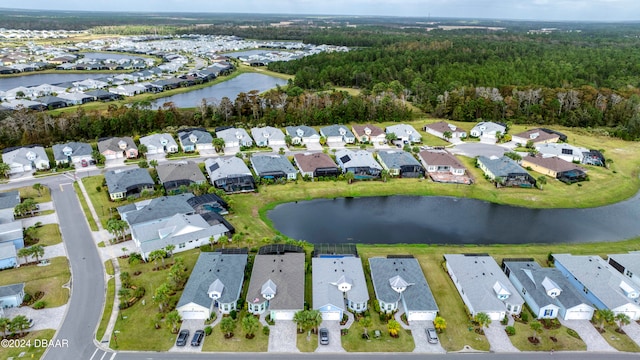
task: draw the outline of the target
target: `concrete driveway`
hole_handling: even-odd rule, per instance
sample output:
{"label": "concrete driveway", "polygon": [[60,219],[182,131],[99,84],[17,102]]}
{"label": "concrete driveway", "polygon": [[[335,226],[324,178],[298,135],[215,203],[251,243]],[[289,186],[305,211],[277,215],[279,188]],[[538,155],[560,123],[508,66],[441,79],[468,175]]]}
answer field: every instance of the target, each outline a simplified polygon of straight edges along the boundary
{"label": "concrete driveway", "polygon": [[[169,350],[169,352],[201,352],[203,343],[208,340],[206,336],[198,347],[191,346],[191,341],[193,337],[196,330],[203,330],[205,326],[204,325],[204,320],[183,320],[182,325],[181,323],[180,331],[184,329],[189,330],[189,336],[186,345],[179,347],[174,344]],[[177,333],[174,338],[177,339]]]}
{"label": "concrete driveway", "polygon": [[318,345],[316,352],[345,352],[345,351],[341,344],[341,333],[339,321],[335,320],[336,321],[323,321],[319,327],[319,328],[327,328],[329,332],[329,345]]}
{"label": "concrete driveway", "polygon": [[425,329],[434,327],[432,321],[411,321],[409,326],[414,340],[415,346],[413,352],[422,353],[447,353],[442,347],[440,343],[432,344],[428,341]]}
{"label": "concrete driveway", "polygon": [[640,346],[640,326],[637,322],[633,321],[631,321],[629,325],[627,325],[623,326],[623,329],[626,333],[634,342]]}
{"label": "concrete driveway", "polygon": [[588,320],[564,320],[559,318],[561,324],[576,331],[587,346],[587,351],[602,352],[607,352],[618,351],[607,343],[605,339],[601,335]]}
{"label": "concrete driveway", "polygon": [[239,146],[236,146],[232,147],[225,147],[224,150],[224,155],[234,155],[239,152],[241,151]]}
{"label": "concrete driveway", "polygon": [[27,306],[16,308],[8,308],[4,309],[5,317],[12,318],[19,315],[23,315],[34,320],[34,327],[28,330],[37,330],[52,329],[56,330],[59,328],[65,313],[67,305],[63,305],[55,308],[48,308],[37,310]]}
{"label": "concrete driveway", "polygon": [[495,352],[520,352],[511,342],[508,336],[505,331],[505,326],[504,326],[498,322],[492,322],[489,327],[484,329],[485,335],[490,344],[490,351]]}
{"label": "concrete driveway", "polygon": [[58,218],[56,213],[51,214],[32,217],[22,219],[22,226],[25,228],[32,226],[39,222],[44,225],[47,224],[58,224]]}
{"label": "concrete driveway", "polygon": [[323,149],[322,145],[319,144],[321,143],[307,143],[309,144],[305,144],[307,149],[307,150],[314,151],[322,151]]}
{"label": "concrete driveway", "polygon": [[503,147],[496,145],[492,144],[480,143],[460,143],[449,149],[450,152],[457,155],[462,155],[473,158],[477,156],[484,156],[489,157],[494,156],[501,157],[508,150]]}
{"label": "concrete driveway", "polygon": [[293,321],[277,320],[274,326],[270,326],[269,342],[268,347],[268,352],[281,352],[294,353],[299,352],[296,344],[297,334],[297,326]]}

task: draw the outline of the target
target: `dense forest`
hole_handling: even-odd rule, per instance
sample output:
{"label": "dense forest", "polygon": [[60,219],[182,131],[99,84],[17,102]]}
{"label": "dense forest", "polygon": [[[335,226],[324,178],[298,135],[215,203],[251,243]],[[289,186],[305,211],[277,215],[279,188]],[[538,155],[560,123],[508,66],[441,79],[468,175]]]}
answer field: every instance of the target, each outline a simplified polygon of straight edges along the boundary
{"label": "dense forest", "polygon": [[378,96],[368,95],[352,96],[345,92],[334,91],[317,93],[303,92],[300,88],[292,87],[286,91],[279,88],[260,95],[255,91],[239,94],[235,100],[224,97],[218,103],[208,103],[204,101],[197,110],[184,110],[175,108],[172,103],[167,103],[157,110],[151,110],[150,101],[137,102],[129,106],[111,105],[107,112],[87,112],[80,106],[76,112],[69,112],[54,116],[45,111],[37,112],[24,110],[2,113],[0,123],[0,148],[37,143],[47,145],[74,139],[88,141],[109,136],[121,136],[142,135],[159,131],[175,132],[181,127],[215,127],[225,125],[233,125],[247,128],[267,125],[281,127],[292,125],[317,125],[334,124],[338,118],[343,122],[353,121],[360,122],[402,121],[411,119],[411,111],[402,100],[390,92]]}

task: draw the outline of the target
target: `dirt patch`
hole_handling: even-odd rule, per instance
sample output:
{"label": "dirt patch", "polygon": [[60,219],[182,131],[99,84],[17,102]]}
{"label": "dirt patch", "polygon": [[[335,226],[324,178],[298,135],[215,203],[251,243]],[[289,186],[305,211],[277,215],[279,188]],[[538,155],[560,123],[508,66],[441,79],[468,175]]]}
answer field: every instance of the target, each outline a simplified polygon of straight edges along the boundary
{"label": "dirt patch", "polygon": [[536,345],[540,343],[540,340],[538,338],[534,337],[529,337],[527,338],[530,343]]}

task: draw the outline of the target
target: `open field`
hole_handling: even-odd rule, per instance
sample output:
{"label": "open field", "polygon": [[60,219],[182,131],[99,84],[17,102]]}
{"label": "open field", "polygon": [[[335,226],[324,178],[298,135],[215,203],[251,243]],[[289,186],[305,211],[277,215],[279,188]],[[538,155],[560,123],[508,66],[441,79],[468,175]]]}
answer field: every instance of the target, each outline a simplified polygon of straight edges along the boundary
{"label": "open field", "polygon": [[[43,345],[43,340],[52,340],[56,330],[48,329],[46,330],[34,331],[30,332],[23,338],[19,340],[22,341],[26,344],[30,343],[32,346],[18,347],[0,347],[0,359],[7,359],[11,358],[18,359],[24,351],[24,355],[20,358],[29,359],[40,359],[48,347]],[[39,343],[35,344],[37,340]]]}
{"label": "open field", "polygon": [[13,269],[3,270],[0,279],[0,285],[4,285],[25,282],[25,292],[34,295],[36,291],[41,291],[45,293],[41,300],[45,301],[47,308],[57,307],[67,303],[69,296],[69,290],[61,287],[70,281],[70,272],[67,258],[63,257],[50,258],[50,265],[44,266],[29,265]]}

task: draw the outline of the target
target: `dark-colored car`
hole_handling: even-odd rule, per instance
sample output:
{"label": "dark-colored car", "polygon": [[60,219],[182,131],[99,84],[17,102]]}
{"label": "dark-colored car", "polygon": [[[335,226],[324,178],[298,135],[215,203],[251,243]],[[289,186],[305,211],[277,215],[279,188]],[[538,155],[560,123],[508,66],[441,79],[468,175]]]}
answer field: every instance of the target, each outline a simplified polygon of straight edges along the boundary
{"label": "dark-colored car", "polygon": [[189,330],[184,329],[186,330],[181,330],[178,336],[176,343],[177,346],[185,346],[187,342],[190,333]]}
{"label": "dark-colored car", "polygon": [[428,328],[426,329],[425,329],[427,337],[429,343],[434,344],[438,343],[438,339],[436,331],[434,328]]}
{"label": "dark-colored car", "polygon": [[324,328],[321,328],[319,331],[319,340],[321,345],[328,345],[329,343],[329,334],[328,329]]}
{"label": "dark-colored car", "polygon": [[194,335],[191,342],[191,346],[200,346],[201,343],[204,336],[204,331],[202,330],[197,330],[194,334]]}

